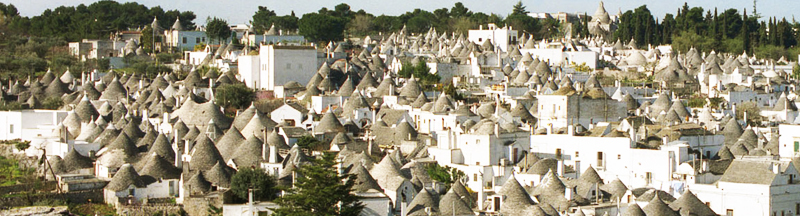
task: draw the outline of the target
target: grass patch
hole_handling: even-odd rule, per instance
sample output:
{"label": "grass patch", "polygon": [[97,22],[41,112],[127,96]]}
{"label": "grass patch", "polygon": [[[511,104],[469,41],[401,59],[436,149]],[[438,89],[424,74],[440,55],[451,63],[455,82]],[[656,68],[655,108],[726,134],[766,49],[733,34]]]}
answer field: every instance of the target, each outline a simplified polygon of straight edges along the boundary
{"label": "grass patch", "polygon": [[0,155],[0,186],[6,186],[15,185],[19,179],[20,180],[27,175],[35,171],[33,169],[29,169],[25,170],[19,167],[19,162],[12,158],[7,158]]}

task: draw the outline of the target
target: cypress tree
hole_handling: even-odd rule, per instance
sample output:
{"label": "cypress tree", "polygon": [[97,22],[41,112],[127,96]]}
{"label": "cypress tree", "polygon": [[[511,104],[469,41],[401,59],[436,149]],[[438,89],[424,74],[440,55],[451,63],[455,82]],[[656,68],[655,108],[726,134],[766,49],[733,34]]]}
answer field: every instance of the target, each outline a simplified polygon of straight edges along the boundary
{"label": "cypress tree", "polygon": [[741,33],[742,37],[743,50],[747,52],[751,51],[750,50],[750,35],[748,22],[748,18],[746,9],[745,8],[743,15],[743,24]]}

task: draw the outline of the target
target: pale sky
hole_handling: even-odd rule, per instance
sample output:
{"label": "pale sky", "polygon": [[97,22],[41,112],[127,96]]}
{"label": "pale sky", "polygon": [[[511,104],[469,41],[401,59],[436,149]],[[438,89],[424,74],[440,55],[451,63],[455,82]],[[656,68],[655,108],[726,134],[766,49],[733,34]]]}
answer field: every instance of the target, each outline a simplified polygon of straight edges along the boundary
{"label": "pale sky", "polygon": [[[323,7],[331,8],[340,3],[348,3],[353,11],[361,9],[376,15],[384,14],[391,15],[398,15],[418,8],[430,11],[440,8],[451,8],[457,0],[398,0],[394,1],[368,0],[331,1],[323,0],[229,0],[225,1],[215,0],[140,0],[135,1],[150,7],[159,5],[166,10],[177,9],[183,11],[187,10],[194,11],[197,16],[195,22],[201,25],[205,23],[205,17],[216,16],[227,20],[231,24],[237,24],[248,23],[259,5],[266,6],[280,15],[289,14],[293,9],[297,16],[310,12],[314,12]],[[753,0],[642,0],[638,1],[622,0],[606,0],[604,4],[609,13],[615,14],[619,11],[631,10],[644,4],[661,20],[666,13],[675,14],[678,8],[682,6],[684,2],[688,2],[690,7],[700,6],[707,10],[716,7],[721,11],[728,8],[737,8],[740,12],[746,8],[749,16],[752,12]],[[530,12],[558,12],[581,13],[585,12],[592,16],[600,1],[595,0],[553,0],[541,1],[523,0],[522,2]],[[6,4],[10,3],[15,5],[23,16],[33,16],[41,14],[46,8],[55,8],[62,5],[70,5],[74,6],[82,3],[88,5],[97,1],[93,0],[2,0]],[[760,0],[757,6],[758,12],[765,16],[785,17],[790,21],[795,13],[800,14],[800,0]],[[511,12],[513,6],[519,0],[461,0],[469,10],[487,13],[495,13],[505,16]],[[126,0],[119,0],[119,2],[129,2]]]}

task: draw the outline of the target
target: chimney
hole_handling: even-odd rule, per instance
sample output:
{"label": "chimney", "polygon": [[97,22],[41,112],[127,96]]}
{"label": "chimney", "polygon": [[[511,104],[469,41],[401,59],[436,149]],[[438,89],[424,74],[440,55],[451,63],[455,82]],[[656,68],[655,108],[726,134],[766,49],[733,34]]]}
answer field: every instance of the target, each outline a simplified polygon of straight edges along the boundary
{"label": "chimney", "polygon": [[707,171],[708,171],[709,167],[708,162],[709,161],[705,160],[701,162],[701,173],[703,173]]}
{"label": "chimney", "polygon": [[407,206],[406,202],[401,202],[400,206],[401,208],[401,216],[406,216],[407,214],[407,209],[406,205]]}
{"label": "chimney", "polygon": [[567,128],[568,132],[568,135],[573,136],[574,136],[575,128],[573,125],[569,125]]}
{"label": "chimney", "polygon": [[564,197],[568,200],[572,200],[573,194],[572,188],[569,188],[569,187],[565,189],[565,192]]}
{"label": "chimney", "polygon": [[670,139],[666,136],[662,137],[662,144],[665,146],[668,144],[669,140]]}
{"label": "chimney", "polygon": [[170,116],[168,112],[164,112],[162,115],[163,119],[162,122],[164,123],[168,123],[170,118]]}
{"label": "chimney", "polygon": [[266,138],[265,137],[263,144],[262,142],[262,146],[261,159],[264,160],[268,160],[271,155],[270,154],[272,150],[271,146],[266,142]]}
{"label": "chimney", "polygon": [[558,161],[557,159],[557,175],[559,176],[563,176],[564,174],[564,165],[563,160],[559,159]]}
{"label": "chimney", "polygon": [[[181,162],[182,160],[180,151],[177,150],[179,150],[179,146],[178,144],[180,141],[179,137],[179,133],[177,129],[175,129],[173,134],[174,136],[174,143],[173,147],[175,150],[175,166],[179,168],[182,168],[182,164]],[[187,151],[189,150],[184,150]]]}
{"label": "chimney", "polygon": [[779,163],[774,163],[772,167],[772,170],[774,174],[781,174],[781,164]]}
{"label": "chimney", "polygon": [[500,130],[499,125],[500,124],[496,123],[494,125],[494,130],[495,136],[499,136],[500,134]]}

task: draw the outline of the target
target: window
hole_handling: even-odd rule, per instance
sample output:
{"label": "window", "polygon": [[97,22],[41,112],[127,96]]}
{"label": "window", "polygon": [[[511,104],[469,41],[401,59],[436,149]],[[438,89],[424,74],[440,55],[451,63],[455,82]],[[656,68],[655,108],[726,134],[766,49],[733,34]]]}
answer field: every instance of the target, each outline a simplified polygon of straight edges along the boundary
{"label": "window", "polygon": [[622,159],[621,158],[621,155],[620,154],[616,155],[618,156],[618,160]]}
{"label": "window", "polygon": [[13,134],[14,132],[14,125],[12,124],[10,125],[9,126],[9,133]]}
{"label": "window", "polygon": [[130,190],[129,188],[129,195],[131,196],[135,196],[135,189],[131,188]]}
{"label": "window", "polygon": [[195,43],[199,44],[201,42],[201,38],[196,38],[195,42],[196,41]]}
{"label": "window", "polygon": [[204,37],[202,37],[202,42],[205,42],[206,38]]}
{"label": "window", "polygon": [[476,182],[477,182],[478,176],[476,172],[473,177],[473,181]]}
{"label": "window", "polygon": [[603,156],[604,156],[603,152],[597,152],[597,166],[600,167],[604,167],[604,160]]}
{"label": "window", "polygon": [[579,153],[577,150],[575,153],[575,157],[578,158],[579,157]]}
{"label": "window", "polygon": [[800,213],[800,203],[796,203],[795,208],[795,213]]}
{"label": "window", "polygon": [[187,38],[186,37],[182,37],[182,43],[185,43],[183,44],[187,43]]}
{"label": "window", "polygon": [[286,65],[286,69],[288,70],[291,69],[291,63],[287,63]]}
{"label": "window", "polygon": [[648,184],[652,183],[652,172],[646,172],[645,179],[646,183]]}
{"label": "window", "polygon": [[800,149],[800,141],[794,141],[794,152],[798,152]]}

